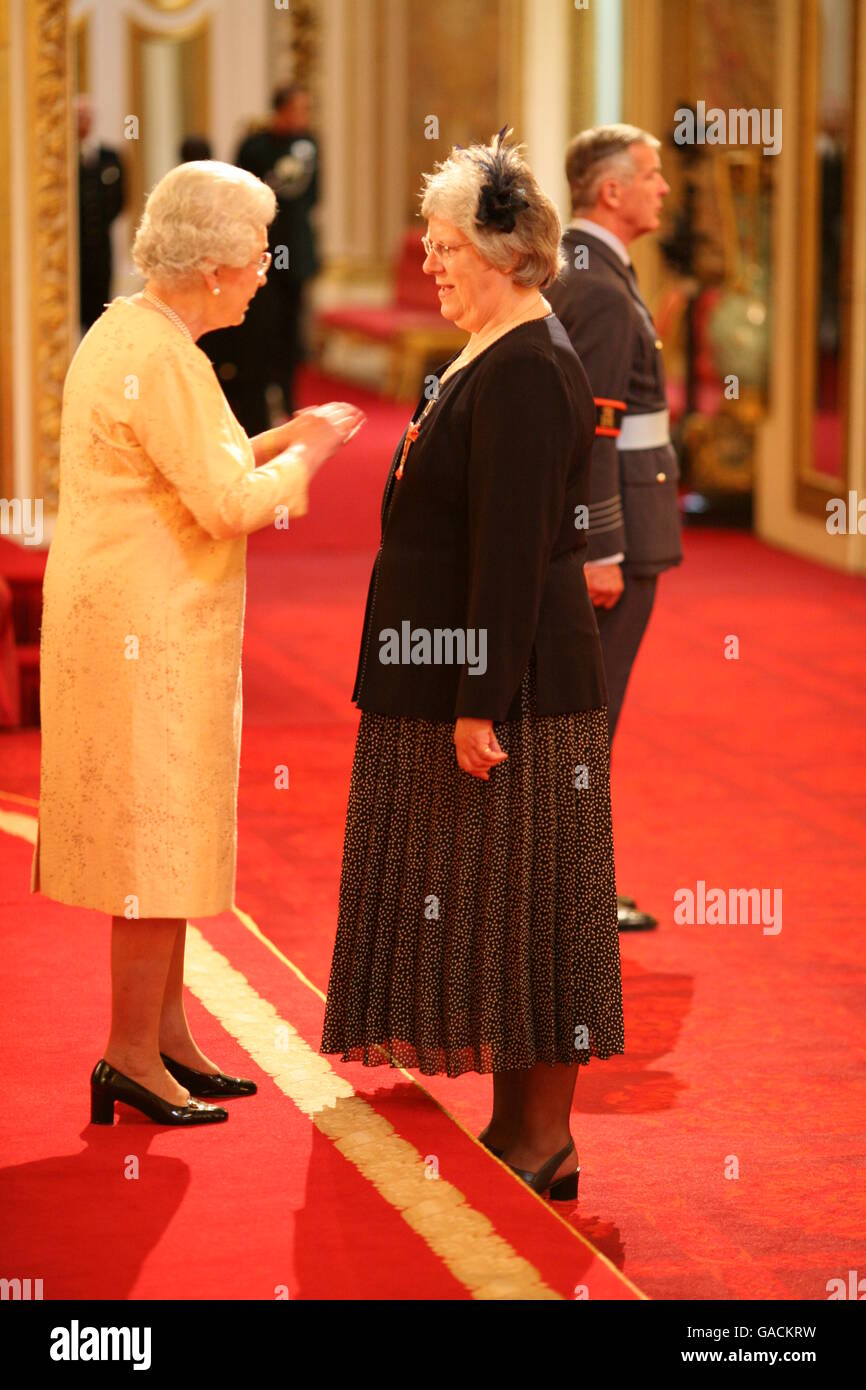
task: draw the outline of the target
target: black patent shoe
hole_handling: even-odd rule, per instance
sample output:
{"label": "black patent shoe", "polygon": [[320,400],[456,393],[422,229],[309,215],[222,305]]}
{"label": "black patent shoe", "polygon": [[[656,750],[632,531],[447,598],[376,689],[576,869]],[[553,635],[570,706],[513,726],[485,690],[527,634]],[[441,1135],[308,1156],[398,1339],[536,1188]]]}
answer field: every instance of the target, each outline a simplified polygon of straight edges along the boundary
{"label": "black patent shoe", "polygon": [[501,1159],[504,1152],[504,1150],[489,1143],[485,1137],[490,1127],[488,1126],[477,1136],[482,1145],[497,1157]]}
{"label": "black patent shoe", "polygon": [[203,1073],[187,1067],[160,1053],[161,1057],[166,1069],[178,1083],[185,1086],[194,1096],[217,1099],[253,1095],[258,1091],[255,1081],[230,1076],[219,1073]]}
{"label": "black patent shoe", "polygon": [[618,904],[618,928],[619,932],[654,930],[659,923],[656,918],[634,906],[630,907]]}
{"label": "black patent shoe", "polygon": [[568,1144],[544,1163],[541,1168],[534,1173],[527,1170],[522,1170],[509,1163],[511,1170],[536,1192],[542,1195],[547,1192],[551,1201],[572,1201],[577,1199],[580,1168],[571,1173],[566,1174],[555,1182],[551,1181],[558,1168],[575,1147],[572,1138]]}
{"label": "black patent shoe", "polygon": [[202,1104],[191,1099],[184,1105],[166,1101],[115,1069],[102,1058],[96,1065],[91,1077],[91,1124],[112,1125],[114,1120],[114,1103],[120,1101],[138,1110],[159,1124],[175,1126],[192,1126],[228,1120],[228,1112],[220,1107]]}

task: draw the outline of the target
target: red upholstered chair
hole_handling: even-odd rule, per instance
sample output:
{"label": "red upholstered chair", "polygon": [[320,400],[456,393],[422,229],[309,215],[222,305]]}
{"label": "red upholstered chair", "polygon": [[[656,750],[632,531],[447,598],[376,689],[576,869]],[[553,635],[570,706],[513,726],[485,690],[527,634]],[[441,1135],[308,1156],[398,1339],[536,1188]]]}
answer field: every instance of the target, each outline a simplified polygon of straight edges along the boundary
{"label": "red upholstered chair", "polygon": [[404,233],[395,256],[392,281],[392,297],[386,305],[347,304],[323,311],[317,316],[316,325],[321,342],[330,334],[339,333],[360,342],[365,341],[386,345],[390,350],[390,368],[386,391],[398,398],[415,398],[421,392],[426,364],[435,359],[442,361],[462,346],[468,336],[441,317],[434,279],[422,273],[424,254],[421,231],[413,228]]}
{"label": "red upholstered chair", "polygon": [[0,727],[16,727],[21,723],[20,692],[20,680],[13,619],[13,600],[11,588],[5,579],[0,574]]}
{"label": "red upholstered chair", "polygon": [[[0,680],[5,692],[0,691],[0,725],[39,726],[39,649],[42,603],[42,584],[47,556],[46,550],[19,544],[0,536],[0,590],[5,590],[11,601],[11,609],[6,611],[5,640],[0,630],[0,644],[5,641],[5,662],[10,660],[10,644],[14,641],[11,658],[17,667],[13,677],[0,656]],[[0,592],[0,629],[4,627],[4,604]]]}

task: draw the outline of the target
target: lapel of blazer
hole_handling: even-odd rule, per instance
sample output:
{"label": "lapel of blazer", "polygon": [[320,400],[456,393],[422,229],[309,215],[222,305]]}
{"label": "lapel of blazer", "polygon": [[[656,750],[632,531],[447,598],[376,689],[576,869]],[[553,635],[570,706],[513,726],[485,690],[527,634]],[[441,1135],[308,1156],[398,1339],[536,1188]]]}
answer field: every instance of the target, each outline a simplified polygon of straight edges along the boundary
{"label": "lapel of blazer", "polygon": [[[406,435],[409,425],[403,433],[392,458],[383,495],[381,511],[381,538],[383,538],[386,515],[392,487]],[[426,395],[422,392],[414,410],[409,424],[414,423],[422,407],[426,402]],[[438,368],[438,373],[443,372],[458,355],[459,349]]]}
{"label": "lapel of blazer", "polygon": [[576,246],[586,245],[590,252],[591,256],[598,256],[623,279],[631,289],[632,283],[628,270],[614,250],[599,238],[582,228],[568,228],[567,235],[573,239]]}
{"label": "lapel of blazer", "polygon": [[393,455],[383,494],[380,521],[380,542],[384,535],[385,521],[390,494],[399,459],[407,431],[404,431]]}
{"label": "lapel of blazer", "polygon": [[638,307],[654,332],[652,317],[638,289],[635,281],[629,273],[629,269],[621,260],[614,250],[603,241],[586,230],[578,228],[568,228],[568,235],[575,238],[575,245],[587,245],[591,255],[597,255],[621,278]]}

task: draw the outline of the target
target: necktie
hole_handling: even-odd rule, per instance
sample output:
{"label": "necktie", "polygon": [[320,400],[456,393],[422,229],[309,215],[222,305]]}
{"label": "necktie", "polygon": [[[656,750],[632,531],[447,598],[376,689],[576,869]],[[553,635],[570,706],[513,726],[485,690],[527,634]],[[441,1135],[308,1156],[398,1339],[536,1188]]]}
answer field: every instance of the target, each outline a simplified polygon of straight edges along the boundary
{"label": "necktie", "polygon": [[634,266],[630,263],[628,269],[628,274],[631,285],[633,296],[649,330],[655,339],[656,333],[656,329],[649,311],[642,297],[638,286],[637,275]]}

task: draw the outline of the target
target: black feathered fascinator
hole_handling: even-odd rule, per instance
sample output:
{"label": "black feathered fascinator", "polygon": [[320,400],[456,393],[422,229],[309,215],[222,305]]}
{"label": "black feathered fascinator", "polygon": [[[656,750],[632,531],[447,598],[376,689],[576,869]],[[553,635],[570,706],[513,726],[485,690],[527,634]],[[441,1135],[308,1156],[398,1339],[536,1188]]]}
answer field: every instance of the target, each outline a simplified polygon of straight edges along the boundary
{"label": "black feathered fascinator", "polygon": [[509,165],[508,147],[503,143],[508,127],[504,126],[498,134],[492,150],[468,156],[483,169],[485,178],[481,188],[475,221],[477,226],[505,234],[514,231],[517,214],[529,206],[525,191],[520,185],[518,173]]}

